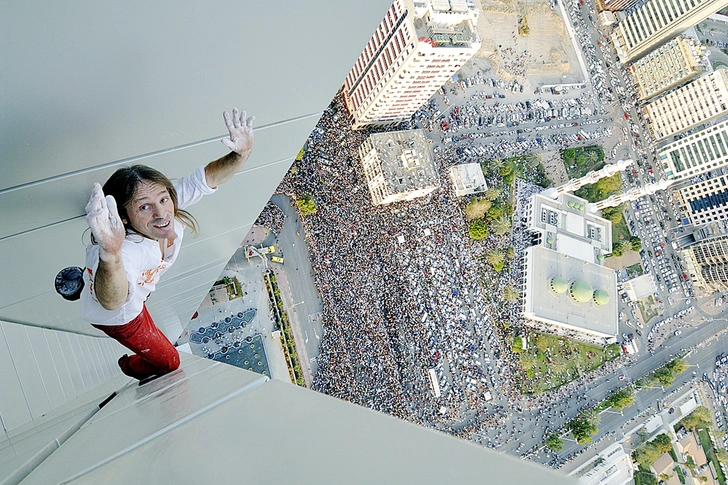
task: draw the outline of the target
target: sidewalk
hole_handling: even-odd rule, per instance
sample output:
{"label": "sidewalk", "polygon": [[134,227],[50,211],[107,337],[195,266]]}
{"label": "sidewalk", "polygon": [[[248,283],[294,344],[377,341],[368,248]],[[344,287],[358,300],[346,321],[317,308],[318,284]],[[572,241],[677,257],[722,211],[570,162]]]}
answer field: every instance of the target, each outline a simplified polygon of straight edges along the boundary
{"label": "sidewalk", "polygon": [[284,271],[280,267],[274,266],[273,269],[284,305],[284,309],[288,316],[294,338],[297,353],[307,389],[312,387],[312,376],[309,358],[304,339],[302,335],[300,323],[291,298],[291,293],[289,283]]}

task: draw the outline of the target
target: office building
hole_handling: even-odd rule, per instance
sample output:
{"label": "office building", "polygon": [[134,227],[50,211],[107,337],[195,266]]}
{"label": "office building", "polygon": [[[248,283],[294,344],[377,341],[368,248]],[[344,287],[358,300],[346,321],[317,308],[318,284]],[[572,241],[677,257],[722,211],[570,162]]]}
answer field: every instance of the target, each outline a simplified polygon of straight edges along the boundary
{"label": "office building", "polygon": [[643,108],[643,112],[648,121],[648,126],[655,139],[660,140],[673,136],[688,130],[728,112],[728,74],[726,70],[719,69],[713,72],[706,74],[679,88],[649,103]]}
{"label": "office building", "polygon": [[423,130],[412,130],[409,131],[388,132],[373,134],[360,146],[359,153],[365,179],[374,205],[383,205],[401,201],[411,200],[428,194],[440,186],[439,178],[429,144]]}
{"label": "office building", "polygon": [[717,237],[697,242],[682,252],[687,269],[693,284],[702,288],[720,291],[724,291],[728,289],[728,235],[722,235]]}
{"label": "office building", "polygon": [[621,443],[613,443],[598,453],[592,458],[572,472],[570,476],[579,477],[582,485],[625,485],[633,482],[634,471],[631,454],[626,451]]}
{"label": "office building", "polygon": [[728,6],[728,0],[648,0],[631,12],[621,21],[612,33],[613,44],[622,63],[634,61],[685,30],[697,24],[716,12]]}
{"label": "office building", "polygon": [[657,156],[658,161],[662,164],[666,177],[670,180],[678,181],[691,178],[719,168],[728,163],[728,121],[723,121],[670,143],[658,151]]}
{"label": "office building", "polygon": [[478,51],[481,45],[477,29],[478,5],[464,0],[395,0],[346,78],[344,86],[345,98],[356,128],[371,124],[384,124],[406,120],[419,108]]}
{"label": "office building", "polygon": [[728,175],[725,168],[715,170],[720,173],[714,177],[700,181],[680,189],[676,202],[683,216],[687,218],[692,225],[701,225],[728,219]]}
{"label": "office building", "polygon": [[622,10],[626,10],[638,3],[638,0],[597,0],[596,4],[601,13],[601,11],[607,11],[614,12]]}
{"label": "office building", "polygon": [[680,36],[662,45],[631,65],[628,70],[634,81],[639,99],[643,101],[649,99],[681,85],[704,73],[711,65],[705,56],[706,50],[696,39]]}

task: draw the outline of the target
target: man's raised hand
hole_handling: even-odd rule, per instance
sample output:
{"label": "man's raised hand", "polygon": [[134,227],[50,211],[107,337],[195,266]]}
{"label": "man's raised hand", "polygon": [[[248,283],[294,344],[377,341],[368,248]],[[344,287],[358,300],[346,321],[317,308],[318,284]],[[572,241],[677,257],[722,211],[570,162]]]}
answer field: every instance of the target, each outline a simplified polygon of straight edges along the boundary
{"label": "man's raised hand", "polygon": [[121,249],[125,236],[125,228],[119,215],[115,199],[111,196],[104,196],[100,183],[95,183],[88,203],[85,209],[87,213],[86,220],[94,236],[100,247],[100,258],[105,260],[105,257],[119,257],[121,254]]}
{"label": "man's raised hand", "polygon": [[254,140],[252,127],[255,116],[246,117],[246,111],[239,112],[235,107],[232,112],[232,118],[226,110],[223,114],[225,123],[229,132],[229,138],[225,138],[221,140],[230,150],[241,155],[248,155],[252,149]]}

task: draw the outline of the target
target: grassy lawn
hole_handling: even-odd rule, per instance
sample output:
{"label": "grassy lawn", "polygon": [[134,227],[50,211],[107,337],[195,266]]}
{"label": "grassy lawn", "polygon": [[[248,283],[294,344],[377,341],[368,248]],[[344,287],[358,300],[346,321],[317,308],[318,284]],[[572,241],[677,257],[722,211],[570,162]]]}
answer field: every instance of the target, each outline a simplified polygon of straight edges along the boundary
{"label": "grassy lawn", "polygon": [[658,483],[657,478],[648,468],[645,468],[641,465],[639,465],[639,469],[634,475],[634,479],[635,485],[655,485]]}
{"label": "grassy lawn", "polygon": [[570,179],[582,177],[592,170],[600,170],[604,165],[604,152],[602,147],[597,145],[586,146],[563,150],[561,156]]}
{"label": "grassy lawn", "polygon": [[612,224],[612,231],[613,241],[628,241],[632,235],[628,227],[623,216],[621,220],[618,224]]}
{"label": "grassy lawn", "polygon": [[627,274],[630,279],[638,277],[644,274],[644,270],[641,264],[642,263],[637,263],[626,268]]}
{"label": "grassy lawn", "polygon": [[557,388],[577,378],[582,374],[590,371],[617,357],[620,353],[619,347],[613,345],[606,348],[586,344],[576,341],[551,335],[532,332],[526,334],[528,350],[513,349],[519,354],[521,374],[518,379],[522,392],[529,394],[536,394]]}
{"label": "grassy lawn", "polygon": [[720,466],[719,460],[717,458],[713,449],[712,445],[707,429],[699,429],[699,436],[701,444],[709,461],[712,462],[716,470],[718,476],[718,480],[721,485],[726,485],[726,478]]}
{"label": "grassy lawn", "polygon": [[657,305],[652,294],[646,298],[644,298],[638,301],[638,307],[642,315],[644,323],[648,323],[651,319],[659,314],[659,305]]}
{"label": "grassy lawn", "polygon": [[675,473],[676,473],[681,484],[685,484],[686,482],[685,476],[683,472],[682,471],[681,467],[677,466],[674,469]]}

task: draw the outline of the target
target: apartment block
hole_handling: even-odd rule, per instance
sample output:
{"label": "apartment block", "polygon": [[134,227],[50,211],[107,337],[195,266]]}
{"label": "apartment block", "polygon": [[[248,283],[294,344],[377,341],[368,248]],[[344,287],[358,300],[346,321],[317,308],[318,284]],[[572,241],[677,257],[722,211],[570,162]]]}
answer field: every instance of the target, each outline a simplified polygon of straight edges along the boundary
{"label": "apartment block", "polygon": [[455,73],[477,52],[481,45],[477,29],[478,7],[475,3],[464,0],[395,0],[391,7],[345,79],[345,96],[349,110],[354,120],[354,129],[373,124],[385,124],[406,120],[419,108]]}
{"label": "apartment block", "polygon": [[728,163],[728,121],[724,121],[706,128],[669,144],[658,151],[657,158],[663,166],[665,174],[668,179],[677,181],[687,179],[721,167]]}
{"label": "apartment block", "polygon": [[716,12],[728,6],[728,0],[647,0],[646,2],[627,15],[618,25],[612,33],[612,40],[622,63],[631,62],[648,53],[656,47],[687,29],[694,26]]}
{"label": "apartment block", "polygon": [[713,72],[706,74],[684,86],[673,91],[647,104],[642,110],[649,122],[648,126],[655,139],[661,140],[688,130],[728,112],[728,73],[721,68]]}
{"label": "apartment block", "polygon": [[670,41],[651,52],[631,65],[628,69],[635,83],[639,99],[643,101],[649,99],[681,85],[708,71],[710,64],[705,56],[706,50],[696,39],[680,36]]}

